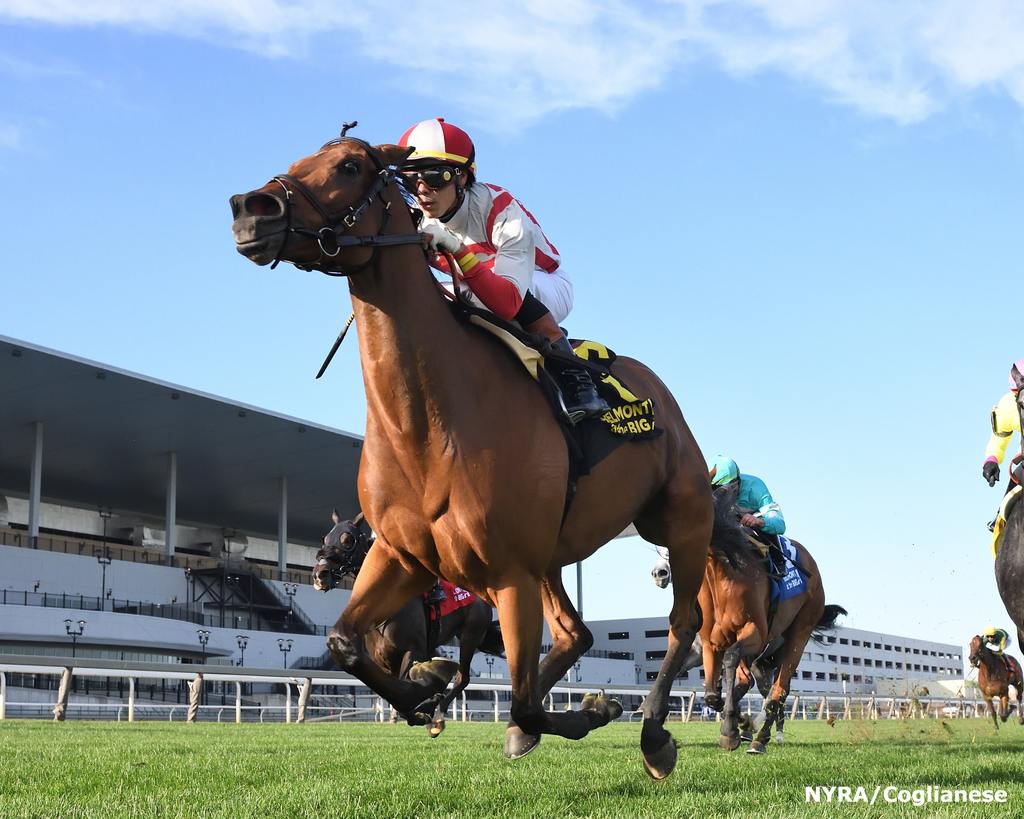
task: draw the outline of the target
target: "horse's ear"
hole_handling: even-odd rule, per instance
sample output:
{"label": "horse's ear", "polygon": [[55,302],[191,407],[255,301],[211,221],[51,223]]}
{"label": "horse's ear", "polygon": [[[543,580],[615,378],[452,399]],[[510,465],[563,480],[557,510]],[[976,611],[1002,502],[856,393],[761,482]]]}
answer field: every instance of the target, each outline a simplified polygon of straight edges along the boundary
{"label": "horse's ear", "polygon": [[364,514],[360,511],[351,521],[353,525],[358,527],[365,519]]}
{"label": "horse's ear", "polygon": [[337,509],[335,508],[332,512],[331,519],[335,525],[339,524],[341,519]]}
{"label": "horse's ear", "polygon": [[392,144],[379,145],[374,148],[383,164],[389,166],[400,166],[414,150],[414,147],[403,147]]}
{"label": "horse's ear", "polygon": [[717,464],[708,472],[709,481],[713,481],[716,475],[717,471]]}

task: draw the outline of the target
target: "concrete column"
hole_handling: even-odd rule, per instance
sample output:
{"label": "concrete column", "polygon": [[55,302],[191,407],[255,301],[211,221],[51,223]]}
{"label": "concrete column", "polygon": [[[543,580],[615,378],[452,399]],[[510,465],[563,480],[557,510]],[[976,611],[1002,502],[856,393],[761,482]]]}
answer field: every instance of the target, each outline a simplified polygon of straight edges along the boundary
{"label": "concrete column", "polygon": [[278,516],[278,558],[279,580],[287,580],[287,477],[283,476],[280,479],[280,502]]}
{"label": "concrete column", "polygon": [[30,476],[29,523],[29,537],[33,547],[35,547],[39,533],[39,529],[41,494],[41,480],[44,424],[37,421],[34,425],[34,445]]}
{"label": "concrete column", "polygon": [[5,672],[0,671],[0,721],[5,720],[6,716],[6,679]]}
{"label": "concrete column", "polygon": [[172,565],[176,547],[176,501],[177,479],[177,465],[176,452],[168,452],[168,459],[165,522],[165,557],[168,565]]}
{"label": "concrete column", "polygon": [[128,707],[128,722],[134,722],[135,700],[135,679],[129,676],[128,680],[129,684]]}
{"label": "concrete column", "polygon": [[236,689],[235,706],[235,720],[236,724],[240,724],[242,721],[242,685],[240,681],[236,681],[235,684]]}
{"label": "concrete column", "polygon": [[583,619],[583,587],[582,562],[577,562],[576,567],[577,591],[577,606],[576,606],[580,619]]}

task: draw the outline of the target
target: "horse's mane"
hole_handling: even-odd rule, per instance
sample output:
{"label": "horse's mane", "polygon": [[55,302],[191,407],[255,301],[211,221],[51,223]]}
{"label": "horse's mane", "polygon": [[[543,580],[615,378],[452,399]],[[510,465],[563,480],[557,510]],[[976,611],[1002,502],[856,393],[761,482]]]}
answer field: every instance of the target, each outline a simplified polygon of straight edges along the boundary
{"label": "horse's mane", "polygon": [[734,493],[721,488],[713,491],[714,518],[711,545],[711,554],[734,570],[741,570],[748,565],[750,549],[748,538],[736,517]]}

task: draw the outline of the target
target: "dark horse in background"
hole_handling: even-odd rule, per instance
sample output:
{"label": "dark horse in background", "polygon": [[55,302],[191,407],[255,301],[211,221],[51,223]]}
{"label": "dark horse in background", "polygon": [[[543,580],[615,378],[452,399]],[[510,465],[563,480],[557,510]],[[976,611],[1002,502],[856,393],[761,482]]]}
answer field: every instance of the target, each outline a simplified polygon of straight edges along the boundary
{"label": "dark horse in background", "polygon": [[[672,684],[701,624],[697,598],[711,535],[713,512],[705,461],[676,401],[657,375],[640,362],[620,355],[609,369],[634,393],[654,402],[662,435],[620,445],[577,481],[570,505],[570,457],[562,429],[544,394],[519,361],[492,336],[454,315],[448,298],[429,268],[415,221],[395,178],[413,148],[371,144],[342,134],[258,188],[230,198],[236,250],[260,266],[286,261],[300,268],[347,277],[358,337],[368,416],[358,479],[359,503],[378,538],[355,582],[347,606],[327,638],[337,664],[394,705],[409,722],[427,724],[454,672],[425,663],[422,679],[399,679],[384,670],[366,651],[365,633],[430,588],[439,576],[479,595],[497,609],[511,677],[510,724],[506,732],[505,756],[517,760],[536,748],[543,733],[579,740],[621,714],[621,706],[602,697],[585,700],[577,710],[546,711],[543,700],[594,641],[562,584],[561,567],[586,559],[633,523],[641,537],[668,550],[674,576],[667,648],[657,679],[644,702],[640,743],[645,771],[660,780],[676,766],[678,747],[665,726]],[[551,633],[552,649],[540,660],[545,620]]]}
{"label": "dark horse in background", "polygon": [[[416,678],[416,664],[431,661],[439,645],[448,644],[455,636],[459,639],[460,661],[449,691],[439,703],[428,728],[430,735],[435,738],[444,730],[446,710],[471,681],[471,662],[478,649],[495,656],[505,656],[498,623],[492,620],[492,608],[474,595],[472,602],[441,615],[440,604],[432,617],[432,606],[422,597],[412,598],[392,617],[368,631],[365,636],[367,648],[376,662],[397,678]],[[355,579],[373,544],[373,536],[360,515],[351,521],[344,521],[334,512],[332,530],[324,538],[324,547],[318,551],[313,572],[313,586],[322,592],[330,591],[345,575]]]}
{"label": "dark horse in background", "polygon": [[1024,712],[1021,707],[1021,698],[1024,687],[1020,663],[1010,655],[1000,655],[988,648],[979,635],[975,635],[970,642],[969,663],[979,669],[978,685],[997,729],[999,724],[993,698],[998,698],[1000,702],[998,716],[1003,722],[1007,721],[1009,714],[1009,686],[1014,686],[1016,693],[1019,723],[1024,725]]}
{"label": "dark horse in background", "polygon": [[[1017,628],[1018,644],[1024,646],[1024,496],[1020,496],[1009,510],[995,561],[995,573],[998,589],[1005,608]],[[1014,374],[1017,385],[1017,408],[1024,422],[1024,377]]]}

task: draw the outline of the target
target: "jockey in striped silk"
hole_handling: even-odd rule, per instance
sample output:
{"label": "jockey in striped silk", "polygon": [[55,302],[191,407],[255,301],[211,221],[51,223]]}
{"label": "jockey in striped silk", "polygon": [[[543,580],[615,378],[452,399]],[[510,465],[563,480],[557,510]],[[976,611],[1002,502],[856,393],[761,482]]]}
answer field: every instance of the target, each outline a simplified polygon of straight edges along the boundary
{"label": "jockey in striped silk", "polygon": [[[561,267],[560,255],[531,213],[510,193],[499,186],[476,182],[475,148],[469,136],[461,129],[439,118],[419,122],[401,135],[400,146],[414,149],[401,169],[406,188],[424,214],[419,230],[429,236],[432,248],[452,254],[461,269],[461,290],[470,301],[506,320],[518,322],[525,330],[545,336],[555,350],[570,356],[573,352],[559,324],[566,319],[573,305],[573,283]],[[587,369],[570,366],[552,367],[562,389],[569,417],[573,422],[605,413],[609,406],[599,397]],[[431,264],[449,275],[448,262],[438,255]]]}

